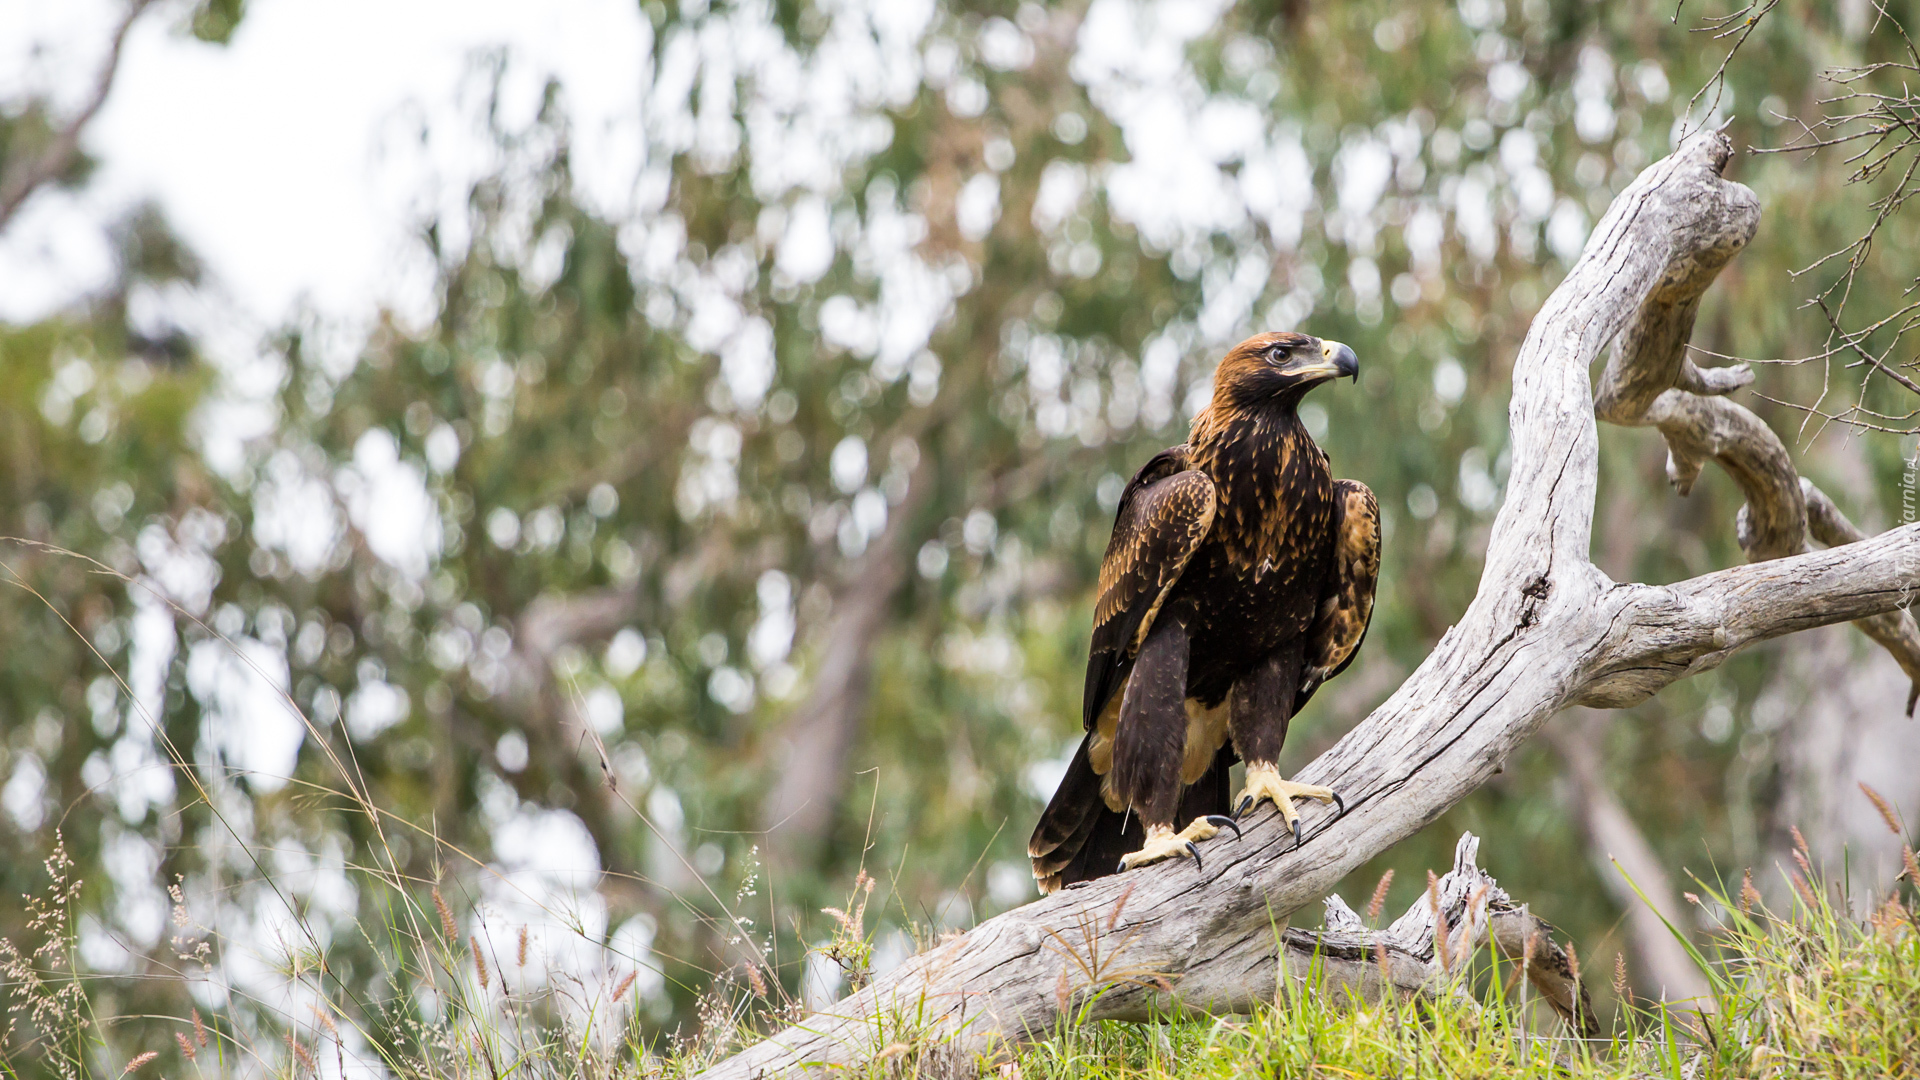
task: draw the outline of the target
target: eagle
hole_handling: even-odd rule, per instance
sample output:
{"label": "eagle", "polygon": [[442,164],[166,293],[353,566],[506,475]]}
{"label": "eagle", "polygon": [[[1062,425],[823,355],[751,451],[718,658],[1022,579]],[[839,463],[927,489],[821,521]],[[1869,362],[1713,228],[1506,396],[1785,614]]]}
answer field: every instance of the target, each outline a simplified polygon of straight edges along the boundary
{"label": "eagle", "polygon": [[[1188,441],[1156,454],[1125,486],[1100,570],[1083,703],[1084,736],[1028,844],[1033,872],[1043,892],[1174,857],[1201,858],[1196,842],[1209,839],[1268,799],[1302,842],[1296,797],[1343,805],[1331,789],[1285,781],[1276,766],[1290,720],[1324,682],[1350,665],[1369,626],[1378,572],[1380,536],[1378,503],[1365,484],[1332,478],[1327,458],[1297,414],[1302,397],[1315,385],[1359,372],[1356,354],[1345,344],[1294,332],[1256,334],[1232,349],[1217,367],[1210,404],[1193,419]],[[1230,801],[1229,769],[1238,760],[1246,761],[1245,787]]]}

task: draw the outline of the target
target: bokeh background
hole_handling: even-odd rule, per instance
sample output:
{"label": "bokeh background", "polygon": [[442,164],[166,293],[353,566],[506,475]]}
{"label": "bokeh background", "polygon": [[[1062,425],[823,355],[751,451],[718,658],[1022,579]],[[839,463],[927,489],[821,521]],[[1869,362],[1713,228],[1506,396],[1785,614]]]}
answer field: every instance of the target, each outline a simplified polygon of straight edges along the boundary
{"label": "bokeh background", "polygon": [[[1510,363],[1528,323],[1612,198],[1688,124],[1724,123],[1738,147],[1783,147],[1834,90],[1823,69],[1898,55],[1899,35],[1865,0],[1777,3],[1714,84],[1731,40],[1698,29],[1731,6],[1550,0],[974,3],[903,0],[325,4],[304,0],[158,0],[132,19],[111,91],[60,169],[0,211],[0,535],[0,764],[0,895],[42,892],[57,836],[82,877],[75,958],[111,1017],[217,1015],[243,1031],[302,1025],[319,996],[394,1026],[437,1014],[382,958],[383,873],[443,889],[464,934],[508,957],[502,977],[585,1008],[634,970],[630,1007],[649,1037],[696,1030],[711,985],[743,985],[756,948],[786,991],[818,1004],[842,989],[839,965],[815,952],[861,871],[878,881],[864,920],[881,970],[933,938],[1034,898],[1023,842],[1076,740],[1093,579],[1123,481],[1206,401],[1214,360],[1247,333],[1293,327],[1353,344],[1362,377],[1317,391],[1302,412],[1336,467],[1379,493],[1387,524],[1379,607],[1360,660],[1296,721],[1283,769],[1295,770],[1388,695],[1468,604],[1503,490]],[[1678,892],[1752,868],[1761,891],[1786,896],[1792,826],[1839,877],[1886,884],[1898,852],[1858,782],[1920,817],[1920,741],[1895,664],[1844,626],[1761,646],[1630,711],[1562,717],[1484,790],[1357,874],[1342,892],[1359,905],[1391,867],[1390,911],[1411,902],[1466,828],[1503,886],[1570,933],[1590,969],[1623,954],[1640,993],[1675,992],[1613,854],[1683,928],[1702,925]],[[1844,264],[1793,274],[1859,234],[1876,212],[1843,154],[1739,155],[1730,172],[1761,194],[1761,233],[1707,295],[1695,344],[1764,361],[1817,355],[1828,324],[1805,304]],[[1594,559],[1612,577],[1663,583],[1739,562],[1732,483],[1711,471],[1688,499],[1670,492],[1657,434],[1604,428]],[[4,0],[0,25],[0,189],[46,155],[95,94],[124,5]],[[1858,398],[1861,372],[1818,361],[1765,366],[1741,401],[1768,417],[1810,475],[1870,532],[1913,517],[1912,437],[1821,422],[1796,406]],[[1855,282],[1849,312],[1891,312],[1915,274],[1913,228],[1895,216]],[[101,1024],[107,1043],[137,1047],[164,1019]],[[1863,392],[1884,413],[1910,409],[1881,379]],[[23,911],[0,905],[0,934],[30,941]],[[361,1053],[322,1070],[378,1069]]]}

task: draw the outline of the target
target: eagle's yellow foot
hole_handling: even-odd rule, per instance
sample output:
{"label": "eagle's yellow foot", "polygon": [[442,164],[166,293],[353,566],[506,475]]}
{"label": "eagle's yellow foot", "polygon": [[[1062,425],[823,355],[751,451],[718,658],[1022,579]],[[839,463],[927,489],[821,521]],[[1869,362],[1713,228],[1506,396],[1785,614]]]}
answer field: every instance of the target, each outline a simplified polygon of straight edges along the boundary
{"label": "eagle's yellow foot", "polygon": [[1146,840],[1142,848],[1123,857],[1118,868],[1119,872],[1175,857],[1188,856],[1195,861],[1197,870],[1203,869],[1197,843],[1217,835],[1222,828],[1231,828],[1237,837],[1242,834],[1238,824],[1229,817],[1210,815],[1196,819],[1182,831],[1176,832],[1168,825],[1148,825]]}
{"label": "eagle's yellow foot", "polygon": [[1262,799],[1272,801],[1281,814],[1284,822],[1293,832],[1297,847],[1302,841],[1302,829],[1299,815],[1291,801],[1296,798],[1309,798],[1335,804],[1339,813],[1345,813],[1344,801],[1331,788],[1293,783],[1283,779],[1274,764],[1249,764],[1246,775],[1246,784],[1236,804],[1236,817],[1245,817]]}

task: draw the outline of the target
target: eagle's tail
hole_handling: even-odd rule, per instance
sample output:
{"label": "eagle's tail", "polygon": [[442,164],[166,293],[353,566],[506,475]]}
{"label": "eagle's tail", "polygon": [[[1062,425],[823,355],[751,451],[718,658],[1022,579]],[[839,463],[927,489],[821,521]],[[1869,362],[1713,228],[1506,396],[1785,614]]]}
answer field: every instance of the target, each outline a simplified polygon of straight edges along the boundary
{"label": "eagle's tail", "polygon": [[[1034,873],[1042,893],[1052,893],[1065,886],[1115,873],[1121,857],[1139,849],[1145,843],[1145,830],[1137,814],[1113,811],[1106,806],[1101,791],[1102,777],[1094,771],[1088,757],[1088,742],[1083,739],[1050,803],[1041,816],[1028,845]],[[1183,791],[1177,818],[1179,828],[1199,816],[1230,813],[1230,769],[1236,758],[1229,744],[1221,748],[1205,775]]]}
{"label": "eagle's tail", "polygon": [[1035,877],[1043,893],[1051,893],[1079,878],[1063,879],[1063,873],[1075,863],[1102,813],[1109,813],[1103,801],[1100,775],[1095,772],[1089,758],[1089,737],[1082,740],[1049,804],[1042,814],[1030,839],[1028,849]]}

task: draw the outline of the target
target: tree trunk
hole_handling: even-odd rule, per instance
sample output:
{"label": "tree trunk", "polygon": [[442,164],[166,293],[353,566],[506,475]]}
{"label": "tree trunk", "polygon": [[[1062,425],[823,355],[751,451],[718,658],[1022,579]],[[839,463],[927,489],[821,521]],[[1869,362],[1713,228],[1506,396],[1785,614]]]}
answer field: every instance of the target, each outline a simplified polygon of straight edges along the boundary
{"label": "tree trunk", "polygon": [[808,862],[831,826],[847,784],[847,759],[866,711],[871,687],[871,657],[875,642],[887,624],[887,610],[906,578],[910,558],[904,549],[906,535],[932,483],[925,456],[910,478],[907,498],[890,512],[888,524],[849,571],[846,584],[836,596],[824,636],[825,646],[808,694],[789,715],[777,737],[777,778],[761,809],[768,859],[777,869],[790,869]]}
{"label": "tree trunk", "polygon": [[[714,1078],[824,1072],[870,1059],[897,1038],[924,1039],[960,1070],[1004,1054],[1008,1044],[1052,1032],[1069,1002],[1084,1002],[1079,1018],[1136,1018],[1176,1009],[1241,1013],[1272,1001],[1276,926],[1374,855],[1422,828],[1498,772],[1511,751],[1567,704],[1620,708],[1643,700],[1673,681],[1716,666],[1736,649],[1795,630],[1892,613],[1920,583],[1920,523],[1846,545],[1728,569],[1664,587],[1612,582],[1589,562],[1598,447],[1589,365],[1622,332],[1609,369],[1657,399],[1678,385],[1713,390],[1715,373],[1694,371],[1683,356],[1699,296],[1753,233],[1760,211],[1752,191],[1720,177],[1732,147],[1719,133],[1703,132],[1648,169],[1617,200],[1532,325],[1514,366],[1510,479],[1474,603],[1399,691],[1296,777],[1343,792],[1347,813],[1308,807],[1306,843],[1296,846],[1276,815],[1262,815],[1240,838],[1209,841],[1204,872],[1185,859],[1104,878],[1005,913],[906,963],[864,990],[711,1068]],[[1122,958],[1127,969],[1156,977],[1101,986],[1065,948],[1079,927],[1091,928],[1083,948]],[[1692,396],[1673,400],[1661,426],[1671,442],[1689,430]],[[1780,515],[1763,506],[1751,520],[1770,524]],[[1731,429],[1715,445],[1724,452],[1742,433]]]}
{"label": "tree trunk", "polygon": [[1641,983],[1665,1001],[1710,1005],[1708,983],[1674,932],[1686,933],[1691,921],[1660,859],[1602,776],[1602,735],[1609,720],[1608,714],[1576,708],[1568,718],[1573,725],[1548,732],[1549,740],[1564,762],[1574,817],[1587,841],[1589,855],[1610,896],[1626,915],[1629,942],[1642,976]]}
{"label": "tree trunk", "polygon": [[1920,820],[1920,724],[1900,714],[1908,687],[1902,671],[1877,650],[1864,652],[1852,636],[1830,627],[1809,634],[1781,658],[1778,673],[1754,705],[1755,727],[1771,734],[1771,758],[1778,763],[1778,800],[1761,820],[1761,863],[1752,867],[1757,887],[1777,911],[1795,902],[1787,873],[1796,872],[1794,827],[1808,844],[1810,861],[1834,883],[1851,878],[1847,898],[1863,918],[1878,896],[1875,890],[1901,873],[1902,838],[1891,831],[1860,787],[1864,783],[1882,796],[1910,829]]}

